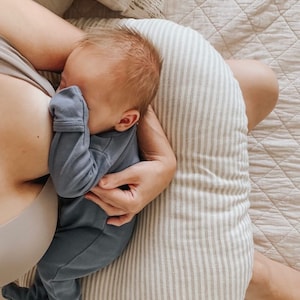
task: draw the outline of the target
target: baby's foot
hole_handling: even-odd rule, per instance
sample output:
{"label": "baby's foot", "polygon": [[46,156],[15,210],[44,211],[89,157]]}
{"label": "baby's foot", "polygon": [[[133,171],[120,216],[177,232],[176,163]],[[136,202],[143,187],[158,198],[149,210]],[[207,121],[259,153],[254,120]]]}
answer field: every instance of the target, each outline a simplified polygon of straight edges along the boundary
{"label": "baby's foot", "polygon": [[23,287],[19,287],[18,285],[14,283],[10,283],[2,288],[2,295],[5,299],[12,300],[30,300],[26,298],[26,297],[28,293],[28,288]]}

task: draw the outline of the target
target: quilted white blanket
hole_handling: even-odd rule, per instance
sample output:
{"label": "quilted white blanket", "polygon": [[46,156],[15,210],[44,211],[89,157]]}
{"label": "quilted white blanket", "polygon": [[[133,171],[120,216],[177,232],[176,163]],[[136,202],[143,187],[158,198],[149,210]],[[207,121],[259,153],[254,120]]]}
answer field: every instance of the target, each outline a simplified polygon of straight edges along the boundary
{"label": "quilted white blanket", "polygon": [[249,135],[250,174],[252,186],[250,212],[253,224],[255,247],[267,256],[300,270],[300,94],[300,24],[299,20],[300,10],[300,2],[296,0],[270,0],[266,1],[256,0],[229,0],[225,1],[213,0],[184,1],[175,0],[166,2],[166,10],[167,18],[195,29],[203,34],[225,58],[251,58],[261,60],[271,66],[278,76],[280,88],[280,95],[277,108]]}

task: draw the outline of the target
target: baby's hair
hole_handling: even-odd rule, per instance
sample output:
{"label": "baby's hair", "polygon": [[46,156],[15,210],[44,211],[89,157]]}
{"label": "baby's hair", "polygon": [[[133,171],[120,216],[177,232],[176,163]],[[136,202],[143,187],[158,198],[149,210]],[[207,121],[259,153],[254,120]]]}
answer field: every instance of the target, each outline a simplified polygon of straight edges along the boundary
{"label": "baby's hair", "polygon": [[92,45],[97,46],[97,50],[99,50],[101,54],[106,54],[107,58],[116,62],[116,69],[114,69],[116,78],[120,74],[126,75],[120,88],[124,88],[135,99],[133,104],[135,108],[139,110],[141,115],[145,113],[149,105],[156,95],[158,90],[162,65],[162,61],[158,52],[154,46],[150,41],[135,30],[122,26],[123,27],[111,28],[93,28],[88,31],[80,44],[81,46]]}

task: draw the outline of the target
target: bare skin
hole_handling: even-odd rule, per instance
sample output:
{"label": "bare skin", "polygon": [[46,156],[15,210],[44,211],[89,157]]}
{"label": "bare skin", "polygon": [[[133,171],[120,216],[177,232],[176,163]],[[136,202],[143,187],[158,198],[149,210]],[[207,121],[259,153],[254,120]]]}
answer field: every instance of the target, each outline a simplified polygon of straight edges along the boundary
{"label": "bare skin", "polygon": [[287,266],[272,260],[264,256],[258,252],[255,252],[254,257],[254,265],[252,278],[249,285],[246,296],[245,300],[296,300],[300,299],[300,289],[299,285],[300,279],[300,272],[293,269]]}
{"label": "bare skin", "polygon": [[[0,101],[0,108],[3,114],[0,124],[0,134],[3,145],[0,150],[0,162],[1,166],[0,175],[0,224],[4,223],[16,216],[28,205],[33,201],[41,190],[42,186],[33,183],[31,180],[47,173],[47,161],[48,151],[52,135],[51,130],[51,123],[48,111],[48,103],[49,97],[35,87],[33,90],[31,85],[21,80],[10,77],[4,75],[0,75],[0,99],[10,99],[10,101]],[[37,98],[40,102],[40,105],[35,105]],[[16,132],[21,132],[23,133],[16,136]],[[34,106],[34,110],[29,108]]]}
{"label": "bare skin", "polygon": [[271,112],[277,103],[279,90],[278,89],[278,84],[277,79],[273,71],[267,66],[259,61],[251,60],[226,60],[231,69],[235,77],[238,81],[243,94],[246,107],[246,112],[248,120],[248,130],[249,132]]}

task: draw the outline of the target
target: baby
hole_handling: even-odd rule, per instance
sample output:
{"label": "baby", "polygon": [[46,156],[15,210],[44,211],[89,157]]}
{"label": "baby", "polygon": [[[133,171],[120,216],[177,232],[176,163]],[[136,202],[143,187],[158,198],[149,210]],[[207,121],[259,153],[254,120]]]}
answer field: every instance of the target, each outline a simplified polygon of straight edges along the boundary
{"label": "baby", "polygon": [[53,126],[54,134],[49,156],[49,171],[59,197],[59,216],[57,229],[53,241],[48,250],[38,264],[35,281],[31,288],[22,288],[13,283],[4,287],[2,293],[8,299],[26,299],[77,300],[81,299],[79,279],[106,266],[119,256],[126,246],[133,232],[135,220],[119,227],[107,224],[108,217],[102,209],[91,201],[85,200],[84,195],[96,185],[104,174],[119,171],[139,161],[138,148],[136,136],[136,124],[140,117],[144,114],[157,92],[160,78],[161,62],[159,55],[154,47],[148,40],[131,30],[124,28],[117,29],[98,29],[90,32],[72,52],[66,62],[57,94],[50,100],[50,112],[53,117]]}

